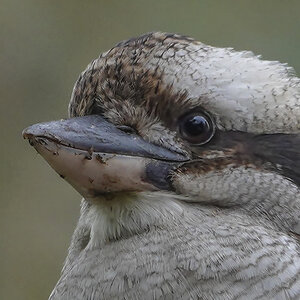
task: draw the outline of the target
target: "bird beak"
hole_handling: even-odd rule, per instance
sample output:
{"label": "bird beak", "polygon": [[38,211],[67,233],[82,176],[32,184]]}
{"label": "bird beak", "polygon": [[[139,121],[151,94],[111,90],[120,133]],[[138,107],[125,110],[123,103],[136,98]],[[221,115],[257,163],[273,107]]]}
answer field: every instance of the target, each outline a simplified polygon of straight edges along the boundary
{"label": "bird beak", "polygon": [[172,190],[169,178],[171,170],[184,161],[189,160],[185,156],[148,142],[137,135],[125,133],[98,115],[91,115],[63,120],[36,124],[29,127],[23,131],[23,137],[29,140],[30,144],[38,151],[55,171],[75,188],[84,198],[93,198],[100,194],[109,192],[134,191]]}

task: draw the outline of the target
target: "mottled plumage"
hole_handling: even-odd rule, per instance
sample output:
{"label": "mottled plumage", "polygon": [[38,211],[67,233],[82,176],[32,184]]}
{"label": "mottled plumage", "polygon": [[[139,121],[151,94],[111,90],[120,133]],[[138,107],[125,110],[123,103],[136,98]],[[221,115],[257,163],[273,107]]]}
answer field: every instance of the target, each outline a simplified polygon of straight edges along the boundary
{"label": "mottled plumage", "polygon": [[[70,169],[66,179],[83,194],[80,219],[75,230],[61,277],[50,297],[51,300],[64,299],[300,299],[300,195],[299,191],[300,175],[300,81],[288,66],[275,62],[264,61],[249,52],[239,52],[229,49],[211,47],[183,36],[161,33],[152,33],[120,43],[94,60],[80,76],[75,85],[69,108],[70,118],[97,114],[131,136],[138,136],[146,141],[185,158],[169,165],[168,161],[147,156],[143,163],[146,171],[140,176],[146,185],[116,190],[102,194],[94,178],[90,178],[82,193],[73,174],[87,170]],[[180,134],[178,121],[184,116],[193,111],[200,111],[210,116],[215,127],[213,138],[202,145],[190,143]],[[60,173],[64,165],[54,153],[52,146],[41,146],[36,136],[42,136],[32,131],[25,134],[56,171]],[[101,156],[92,144],[91,150],[76,150],[75,156],[87,153],[81,164],[105,164],[114,160],[114,156]],[[121,181],[124,172],[139,174],[139,161],[132,167],[120,166]],[[45,137],[49,139],[61,142],[61,137]],[[109,176],[106,188],[114,184]],[[90,128],[97,126],[93,122]]]}

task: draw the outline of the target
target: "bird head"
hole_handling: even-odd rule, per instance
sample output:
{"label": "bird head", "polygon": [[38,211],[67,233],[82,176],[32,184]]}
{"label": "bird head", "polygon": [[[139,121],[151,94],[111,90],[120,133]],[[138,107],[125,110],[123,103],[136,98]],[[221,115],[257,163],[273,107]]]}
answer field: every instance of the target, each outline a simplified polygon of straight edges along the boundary
{"label": "bird head", "polygon": [[[166,202],[190,202],[229,208],[243,208],[258,214],[266,215],[279,226],[299,229],[299,210],[294,208],[299,206],[300,160],[300,138],[299,131],[300,109],[300,82],[291,68],[277,62],[264,61],[249,52],[237,52],[228,48],[217,48],[205,45],[190,38],[174,34],[152,33],[120,43],[91,62],[76,82],[69,106],[69,119],[33,125],[25,130],[23,134],[52,167],[86,199],[93,204],[104,197],[107,203],[117,202],[120,207],[130,198],[138,203],[143,193],[158,195],[171,195]],[[285,212],[278,214],[278,207],[283,207]]]}

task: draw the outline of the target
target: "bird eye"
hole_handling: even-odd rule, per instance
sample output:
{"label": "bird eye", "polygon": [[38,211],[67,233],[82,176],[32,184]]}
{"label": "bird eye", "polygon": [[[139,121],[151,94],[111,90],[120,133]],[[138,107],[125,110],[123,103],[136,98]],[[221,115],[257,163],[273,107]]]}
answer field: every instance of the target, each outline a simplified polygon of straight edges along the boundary
{"label": "bird eye", "polygon": [[215,127],[213,122],[209,116],[201,112],[194,112],[185,115],[179,119],[179,132],[182,138],[186,140],[190,143],[200,145],[207,143],[213,136],[215,132]]}

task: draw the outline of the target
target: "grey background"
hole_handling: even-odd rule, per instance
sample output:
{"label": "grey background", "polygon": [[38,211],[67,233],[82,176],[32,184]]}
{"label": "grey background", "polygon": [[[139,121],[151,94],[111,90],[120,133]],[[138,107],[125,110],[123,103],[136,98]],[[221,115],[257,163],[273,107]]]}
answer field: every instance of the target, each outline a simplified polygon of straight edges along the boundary
{"label": "grey background", "polygon": [[299,54],[300,0],[252,0],[246,1],[228,0],[186,1],[168,0],[164,1],[112,0],[103,1],[63,0],[40,1],[34,0],[0,0],[0,7],[0,117],[1,148],[0,189],[1,194],[0,213],[0,299],[46,299],[59,276],[60,271],[73,229],[76,223],[79,211],[80,196],[56,174],[47,165],[21,137],[22,129],[33,123],[66,117],[67,107],[73,85],[79,74],[91,60],[121,40],[147,32],[157,30],[180,33],[192,36],[205,43],[217,46],[229,46],[240,50],[245,49],[251,50],[269,60],[278,60],[289,63],[299,74],[300,66]]}

